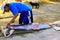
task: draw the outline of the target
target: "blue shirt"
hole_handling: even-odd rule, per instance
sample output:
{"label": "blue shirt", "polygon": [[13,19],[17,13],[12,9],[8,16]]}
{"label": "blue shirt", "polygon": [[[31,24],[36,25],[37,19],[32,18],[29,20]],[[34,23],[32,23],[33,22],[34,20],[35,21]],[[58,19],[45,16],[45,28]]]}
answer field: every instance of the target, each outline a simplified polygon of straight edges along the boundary
{"label": "blue shirt", "polygon": [[20,13],[24,11],[29,11],[33,9],[28,5],[20,2],[12,2],[14,3],[10,3],[9,6],[10,9],[14,16],[16,13]]}

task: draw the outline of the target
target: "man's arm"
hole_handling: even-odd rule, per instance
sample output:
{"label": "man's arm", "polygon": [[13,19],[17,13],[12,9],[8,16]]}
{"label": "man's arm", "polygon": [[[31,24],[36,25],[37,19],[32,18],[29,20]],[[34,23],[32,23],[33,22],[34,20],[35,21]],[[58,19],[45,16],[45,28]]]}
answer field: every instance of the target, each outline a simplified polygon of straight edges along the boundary
{"label": "man's arm", "polygon": [[16,17],[17,19],[18,13],[15,15],[14,16],[11,20],[7,25],[8,28],[12,22],[15,21]]}

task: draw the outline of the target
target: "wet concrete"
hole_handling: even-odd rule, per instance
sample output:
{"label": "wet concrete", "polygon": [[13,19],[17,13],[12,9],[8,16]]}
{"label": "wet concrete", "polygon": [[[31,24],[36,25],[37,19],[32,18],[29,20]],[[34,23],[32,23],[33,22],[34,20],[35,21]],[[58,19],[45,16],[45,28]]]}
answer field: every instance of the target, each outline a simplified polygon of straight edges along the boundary
{"label": "wet concrete", "polygon": [[51,28],[52,29],[40,30],[41,31],[31,33],[19,34],[14,35],[8,38],[2,37],[0,37],[0,40],[60,40],[60,32],[56,31],[55,30]]}

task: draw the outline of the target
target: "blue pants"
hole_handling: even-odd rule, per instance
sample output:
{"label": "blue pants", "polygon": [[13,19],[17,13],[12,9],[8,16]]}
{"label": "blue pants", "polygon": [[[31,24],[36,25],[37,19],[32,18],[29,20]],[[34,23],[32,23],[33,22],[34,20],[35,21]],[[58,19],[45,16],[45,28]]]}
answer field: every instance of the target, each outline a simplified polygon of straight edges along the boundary
{"label": "blue pants", "polygon": [[24,11],[22,12],[21,13],[19,19],[19,24],[30,24],[29,21],[31,20],[31,23],[33,23],[33,15],[31,10],[30,12],[30,20],[28,18],[29,14],[29,12],[28,11]]}

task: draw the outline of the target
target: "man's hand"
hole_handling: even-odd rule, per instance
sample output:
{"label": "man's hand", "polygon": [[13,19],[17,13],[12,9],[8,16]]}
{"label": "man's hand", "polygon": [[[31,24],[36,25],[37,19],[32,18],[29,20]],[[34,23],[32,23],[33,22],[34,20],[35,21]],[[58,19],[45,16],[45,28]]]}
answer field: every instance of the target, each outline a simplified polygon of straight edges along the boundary
{"label": "man's hand", "polygon": [[7,26],[9,29],[12,22],[13,24],[15,20],[13,20],[7,24]]}
{"label": "man's hand", "polygon": [[18,15],[18,13],[16,13],[16,16],[15,14],[11,21],[7,24],[7,27],[10,28],[10,24],[15,21],[15,20]]}
{"label": "man's hand", "polygon": [[8,22],[7,27],[10,28],[10,23],[9,24]]}

